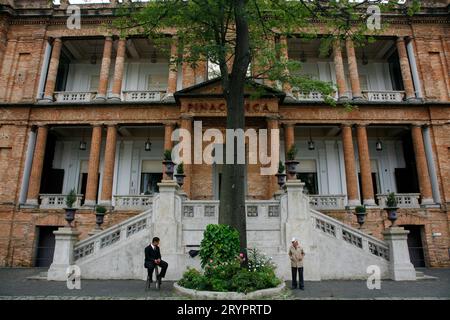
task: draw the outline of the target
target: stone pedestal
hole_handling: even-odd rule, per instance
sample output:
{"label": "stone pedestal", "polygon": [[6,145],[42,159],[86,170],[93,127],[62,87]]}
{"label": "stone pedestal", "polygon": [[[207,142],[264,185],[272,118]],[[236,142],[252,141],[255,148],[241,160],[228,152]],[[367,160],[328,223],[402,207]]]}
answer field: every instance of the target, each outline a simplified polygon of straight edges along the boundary
{"label": "stone pedestal", "polygon": [[55,249],[54,253],[53,262],[50,267],[48,271],[47,280],[62,281],[67,281],[67,276],[66,271],[69,266],[73,264],[73,256],[74,246],[77,241],[80,234],[77,230],[71,228],[63,227],[54,232],[55,236]]}
{"label": "stone pedestal", "polygon": [[401,227],[391,227],[383,232],[384,240],[389,244],[390,256],[390,267],[389,265],[390,276],[392,280],[399,281],[416,280],[416,272],[410,260],[409,252],[407,242],[407,236],[410,232]]}
{"label": "stone pedestal", "polygon": [[304,183],[299,180],[291,180],[286,182],[287,196],[287,216],[284,224],[286,249],[286,263],[289,263],[287,251],[291,245],[291,241],[294,237],[298,239],[300,244],[303,248],[305,253],[304,264],[304,274],[305,280],[314,281],[321,281],[320,268],[320,262],[318,250],[314,240],[313,227],[311,220],[309,200],[308,197],[303,194]]}

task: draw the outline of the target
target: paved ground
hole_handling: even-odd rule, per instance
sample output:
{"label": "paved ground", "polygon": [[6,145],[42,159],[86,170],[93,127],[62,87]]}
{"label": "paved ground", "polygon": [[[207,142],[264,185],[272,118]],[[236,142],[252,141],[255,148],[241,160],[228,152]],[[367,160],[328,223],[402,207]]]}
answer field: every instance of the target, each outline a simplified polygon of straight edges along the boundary
{"label": "paved ground", "polygon": [[[137,280],[114,280],[109,281],[91,280],[82,280],[81,290],[68,290],[65,282],[51,282],[44,280],[32,280],[27,277],[37,275],[46,269],[29,268],[20,269],[10,268],[0,268],[0,299],[186,299],[173,292],[173,282],[164,282],[160,292],[152,288],[148,293],[144,290],[145,282]],[[450,269],[423,269],[426,275],[437,277],[439,279],[424,280],[413,282],[397,282],[385,280],[381,284],[381,290],[368,290],[365,281],[335,281],[305,282],[305,291],[297,290],[287,290],[278,296],[277,299],[409,299],[413,298],[424,299],[450,299]],[[290,288],[291,282],[286,284]]]}

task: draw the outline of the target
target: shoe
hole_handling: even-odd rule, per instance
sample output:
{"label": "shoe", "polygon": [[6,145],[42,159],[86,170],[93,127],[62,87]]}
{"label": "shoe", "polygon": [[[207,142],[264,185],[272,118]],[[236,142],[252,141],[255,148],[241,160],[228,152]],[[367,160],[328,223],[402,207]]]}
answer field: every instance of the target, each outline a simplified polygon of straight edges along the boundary
{"label": "shoe", "polygon": [[296,286],[292,286],[291,289],[297,289],[297,287]]}
{"label": "shoe", "polygon": [[304,291],[304,287],[300,287],[299,289]]}

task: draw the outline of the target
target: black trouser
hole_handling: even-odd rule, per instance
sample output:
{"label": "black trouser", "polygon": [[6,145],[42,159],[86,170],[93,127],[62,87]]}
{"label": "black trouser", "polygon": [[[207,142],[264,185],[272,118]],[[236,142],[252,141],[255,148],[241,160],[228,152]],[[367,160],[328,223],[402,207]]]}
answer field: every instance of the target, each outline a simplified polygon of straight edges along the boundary
{"label": "black trouser", "polygon": [[159,271],[159,276],[160,278],[164,278],[168,267],[168,263],[162,260],[161,260],[159,264],[158,265],[153,262],[149,262],[146,266],[146,267],[148,271],[148,275],[150,279],[153,279],[153,272],[156,266],[159,266],[161,269],[160,273]]}
{"label": "black trouser", "polygon": [[293,287],[297,287],[297,272],[298,270],[299,278],[299,288],[304,288],[304,282],[303,271],[303,267],[297,268],[292,267],[291,269],[292,271],[292,285]]}

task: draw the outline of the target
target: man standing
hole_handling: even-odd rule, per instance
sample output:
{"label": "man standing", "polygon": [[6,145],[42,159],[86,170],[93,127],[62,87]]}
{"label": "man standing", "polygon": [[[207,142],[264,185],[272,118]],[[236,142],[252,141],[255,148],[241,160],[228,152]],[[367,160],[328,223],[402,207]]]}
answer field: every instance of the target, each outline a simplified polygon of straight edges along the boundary
{"label": "man standing", "polygon": [[292,277],[292,289],[297,289],[297,271],[299,275],[299,289],[304,290],[303,266],[303,259],[305,254],[302,247],[299,244],[296,238],[292,238],[292,245],[289,250],[289,256],[291,261]]}
{"label": "man standing", "polygon": [[152,282],[153,277],[152,277],[155,267],[160,266],[161,270],[156,280],[158,281],[159,285],[161,285],[161,279],[164,278],[168,267],[168,263],[162,260],[159,247],[160,240],[158,237],[154,237],[151,244],[145,248],[145,263],[144,265],[147,269],[150,282]]}

